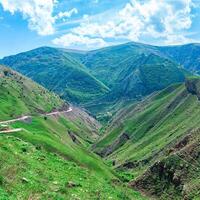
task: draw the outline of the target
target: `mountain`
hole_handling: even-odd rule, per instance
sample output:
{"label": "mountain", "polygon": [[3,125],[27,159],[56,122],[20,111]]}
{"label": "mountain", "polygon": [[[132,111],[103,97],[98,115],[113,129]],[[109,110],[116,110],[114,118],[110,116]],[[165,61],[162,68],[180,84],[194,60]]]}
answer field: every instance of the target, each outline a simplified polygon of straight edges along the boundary
{"label": "mountain", "polygon": [[167,156],[161,160],[155,163],[140,177],[136,180],[130,183],[131,187],[136,188],[139,190],[144,190],[150,195],[159,197],[159,199],[199,199],[199,191],[200,187],[199,174],[200,174],[199,165],[200,141],[200,132],[199,128],[193,130],[175,144],[170,147],[165,153]]}
{"label": "mountain", "polygon": [[126,188],[116,176],[112,170],[96,155],[89,151],[91,144],[97,139],[99,126],[98,122],[79,108],[73,107],[66,103],[57,96],[30,80],[10,69],[0,66],[0,147],[0,199],[91,199],[110,199],[131,199],[133,198],[144,199],[139,193]]}
{"label": "mountain", "polygon": [[162,91],[153,93],[141,102],[126,106],[116,114],[113,120],[108,126],[102,138],[93,146],[93,150],[104,158],[109,162],[113,164],[113,168],[117,170],[126,181],[131,181],[130,184],[133,188],[137,189],[150,196],[160,199],[194,199],[199,197],[199,190],[200,186],[199,179],[199,167],[200,159],[199,155],[200,151],[199,146],[200,142],[199,137],[200,119],[197,117],[200,113],[200,78],[192,78],[187,80],[185,84],[181,83],[170,86]]}
{"label": "mountain", "polygon": [[189,44],[176,46],[162,47],[158,47],[158,50],[164,55],[170,59],[171,59],[182,65],[186,69],[194,73],[200,74],[200,44],[196,43],[198,44],[193,43],[195,44]]}
{"label": "mountain", "polygon": [[13,56],[6,57],[0,61],[0,63],[7,65],[32,79],[58,94],[64,99],[76,104],[81,104],[95,115],[102,111],[105,113],[106,107],[112,107],[117,101],[126,101],[132,99],[139,99],[153,91],[161,89],[175,82],[182,82],[184,79],[184,74],[183,70],[179,65],[165,57],[162,57],[157,50],[151,50],[151,46],[137,43],[130,43],[122,45],[114,46],[101,49],[94,51],[86,52],[71,50],[44,47]]}
{"label": "mountain", "polygon": [[[134,71],[138,71],[138,68],[143,67],[146,65],[151,65],[158,64],[163,67],[158,71],[158,77],[162,71],[160,71],[167,69],[162,73],[166,73],[169,69],[177,71],[171,71],[172,76],[172,72],[175,74],[179,72],[179,70],[174,68],[180,67],[171,61],[169,61],[165,58],[162,58],[156,51],[151,49],[151,46],[137,43],[128,43],[126,44],[118,45],[105,48],[94,51],[89,52],[86,54],[81,54],[80,59],[84,65],[88,68],[93,75],[107,85],[108,87],[113,88],[117,84],[121,83],[121,81],[128,78]],[[136,72],[136,79],[138,74]],[[174,65],[172,68],[170,65]]]}
{"label": "mountain", "polygon": [[103,95],[109,91],[107,87],[88,72],[87,68],[64,51],[60,49],[46,47],[42,47],[28,52],[18,54],[14,56],[6,57],[0,62],[5,65],[6,65],[39,83],[44,86],[48,89],[55,92],[64,99],[74,103],[83,103]]}
{"label": "mountain", "polygon": [[[99,99],[89,102],[84,106],[89,110],[97,115],[101,113],[109,112],[113,113],[113,110],[118,110],[120,103],[122,106],[130,100],[140,100],[145,96],[153,92],[164,88],[173,83],[179,82],[183,82],[186,74],[185,70],[175,62],[170,59],[153,46],[137,43],[128,43],[126,44],[118,45],[84,53],[77,53],[76,56],[90,71],[95,77],[109,87],[111,91]],[[74,52],[70,54],[74,56]]]}

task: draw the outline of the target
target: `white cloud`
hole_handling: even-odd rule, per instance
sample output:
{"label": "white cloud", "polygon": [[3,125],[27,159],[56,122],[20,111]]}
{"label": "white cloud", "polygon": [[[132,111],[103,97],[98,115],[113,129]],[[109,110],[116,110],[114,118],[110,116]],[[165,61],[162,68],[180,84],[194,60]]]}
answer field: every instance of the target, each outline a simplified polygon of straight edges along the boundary
{"label": "white cloud", "polygon": [[78,35],[70,33],[62,36],[53,40],[53,42],[54,44],[66,47],[75,48],[81,48],[81,46],[88,47],[86,48],[91,49],[95,47],[98,48],[100,48],[108,45],[103,39],[99,38],[90,38],[86,36]]}
{"label": "white cloud", "polygon": [[[134,0],[130,0],[116,15],[108,18],[103,16],[101,21],[97,20],[90,20],[90,16],[78,26],[70,30],[70,37],[60,36],[62,37],[55,39],[58,40],[62,38],[63,42],[65,38],[69,40],[65,43],[65,46],[69,46],[73,43],[73,39],[71,43],[69,38],[75,37],[77,41],[81,42],[81,39],[83,39],[82,44],[85,37],[88,39],[93,38],[97,38],[102,40],[113,39],[121,39],[137,41],[146,38],[158,39],[167,44],[173,44],[185,42],[189,40],[185,34],[186,31],[189,30],[192,24],[192,17],[191,10],[193,5],[192,0],[177,0],[179,1],[169,0],[166,1],[162,0],[146,0],[142,1]],[[61,41],[59,45],[62,45]],[[104,43],[105,45],[108,43]]]}
{"label": "white cloud", "polygon": [[72,9],[68,11],[62,12],[60,12],[54,17],[57,21],[57,19],[70,18],[73,14],[77,14],[78,12],[79,11],[75,8]]}
{"label": "white cloud", "polygon": [[[137,40],[138,39],[143,36],[155,38],[162,38],[165,43],[169,42],[173,37],[173,42],[176,43],[176,38],[178,43],[179,42],[186,39],[184,35],[182,34],[184,30],[186,30],[190,28],[192,24],[191,14],[192,0],[167,1],[163,1],[151,0],[141,3],[135,0],[133,0],[125,6],[125,8],[120,11],[119,14],[121,20],[121,24],[128,25],[122,29],[125,30],[130,29],[126,37],[131,40],[137,36]],[[132,21],[132,26],[131,24]]]}
{"label": "white cloud", "polygon": [[55,33],[55,29],[54,26],[57,20],[66,18],[70,18],[73,14],[78,14],[78,9],[74,8],[69,11],[64,12],[60,12],[55,16],[53,16],[54,9],[55,5],[59,2],[56,0],[0,0],[0,5],[1,3],[4,10],[4,11],[8,11],[13,15],[17,12],[23,13],[22,14],[23,18],[27,20],[28,21],[28,25],[31,30],[35,31],[40,35],[50,35]]}
{"label": "white cloud", "polygon": [[27,19],[28,21],[29,28],[32,30],[37,31],[38,34],[43,35],[49,35],[54,33],[54,29],[53,24],[54,26],[55,21],[54,17],[52,15],[54,6],[56,2],[56,0],[0,0],[0,4],[1,3],[4,10],[4,11],[8,11],[12,14],[14,14],[18,12],[22,13],[24,19]]}

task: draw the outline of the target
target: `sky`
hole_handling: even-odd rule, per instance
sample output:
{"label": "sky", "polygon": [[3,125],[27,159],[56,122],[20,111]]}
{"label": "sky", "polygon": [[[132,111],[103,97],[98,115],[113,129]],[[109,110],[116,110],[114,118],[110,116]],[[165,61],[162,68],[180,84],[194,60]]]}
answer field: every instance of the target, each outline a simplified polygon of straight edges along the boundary
{"label": "sky", "polygon": [[156,45],[174,45],[200,42],[200,0],[0,0],[0,57],[6,56],[33,49],[42,46],[49,46],[60,47],[69,49],[90,50],[132,41]]}

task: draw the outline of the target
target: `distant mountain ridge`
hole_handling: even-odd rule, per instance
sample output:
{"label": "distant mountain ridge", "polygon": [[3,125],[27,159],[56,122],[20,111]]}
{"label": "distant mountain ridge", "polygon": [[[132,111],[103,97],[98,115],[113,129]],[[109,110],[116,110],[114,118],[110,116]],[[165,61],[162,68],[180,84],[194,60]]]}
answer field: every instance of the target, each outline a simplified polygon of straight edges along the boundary
{"label": "distant mountain ridge", "polygon": [[15,56],[6,57],[0,62],[3,64],[9,66],[13,69],[27,76],[40,84],[44,86],[48,89],[53,91],[60,95],[62,98],[76,103],[85,102],[96,97],[96,96],[100,96],[108,92],[108,88],[88,72],[87,68],[75,59],[71,57],[68,53],[59,49],[47,47],[43,47],[34,50],[19,54]]}
{"label": "distant mountain ridge", "polygon": [[199,44],[192,44],[177,46],[162,47],[130,42],[130,43],[114,46],[104,48],[87,52],[83,51],[63,49],[59,48],[42,47],[34,50],[16,55],[3,58],[0,63],[5,64],[31,78],[44,86],[60,95],[64,99],[76,104],[79,104],[86,108],[96,115],[102,112],[109,111],[115,103],[128,100],[137,100],[150,93],[164,88],[173,83],[179,82],[183,82],[189,71],[192,73],[199,73],[198,68],[200,71],[198,53],[200,50]]}

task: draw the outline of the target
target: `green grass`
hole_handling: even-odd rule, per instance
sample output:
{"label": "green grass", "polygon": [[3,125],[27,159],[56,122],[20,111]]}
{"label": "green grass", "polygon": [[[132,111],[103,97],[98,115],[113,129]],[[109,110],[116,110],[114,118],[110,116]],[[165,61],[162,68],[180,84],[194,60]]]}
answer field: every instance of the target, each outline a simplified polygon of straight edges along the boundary
{"label": "green grass", "polygon": [[[50,112],[54,109],[58,109],[62,107],[64,103],[61,99],[33,82],[14,72],[6,68],[0,67],[0,91],[1,95],[0,102],[0,120],[14,119],[19,116],[28,115],[32,117],[27,121],[17,121],[9,125],[10,129],[19,128],[23,131],[7,134],[0,133],[0,200],[31,199],[69,199],[73,200],[78,199],[120,199],[144,199],[140,194],[129,188],[118,179],[115,172],[104,163],[101,158],[89,151],[89,148],[97,136],[96,130],[94,127],[94,123],[87,114],[73,107],[73,111],[66,116],[62,114],[58,116],[41,116],[40,113]],[[70,135],[74,135],[78,142],[74,143]]]}
{"label": "green grass", "polygon": [[[74,144],[67,133],[68,129],[73,130],[74,128],[63,118],[57,119],[49,117],[46,121],[41,117],[34,117],[31,123],[18,122],[11,125],[14,128],[20,127],[25,130],[9,136],[1,134],[0,137],[0,154],[1,156],[0,161],[1,165],[0,176],[0,183],[3,182],[0,186],[0,197],[4,195],[5,199],[26,199],[30,198],[49,199],[73,199],[77,198],[82,199],[124,199],[144,199],[139,193],[126,187],[126,185],[119,182],[113,182],[117,179],[113,172],[103,163],[101,159],[81,146]],[[69,181],[75,183],[77,186],[70,188],[68,185]]]}
{"label": "green grass", "polygon": [[88,151],[72,142],[72,141],[68,133],[69,130],[73,130],[73,125],[69,125],[67,121],[63,123],[64,118],[62,118],[62,122],[60,124],[59,120],[51,119],[45,120],[41,117],[33,118],[31,124],[28,123],[18,122],[12,125],[15,128],[23,128],[26,130],[16,134],[14,134],[25,140],[30,142],[35,145],[40,145],[52,152],[56,152],[61,155],[62,155],[68,159],[78,163],[98,172],[102,173],[110,178],[112,177],[112,173],[107,169],[103,167],[105,167],[97,156],[88,152]]}
{"label": "green grass", "polygon": [[[173,182],[171,183],[166,179],[160,179],[156,173],[146,172],[156,162],[162,161],[165,162],[166,153],[169,149],[177,143],[192,130],[200,128],[200,103],[197,96],[190,93],[184,84],[178,84],[170,86],[166,89],[151,96],[139,103],[124,108],[113,120],[106,130],[106,134],[94,145],[94,151],[100,153],[107,148],[114,147],[111,145],[116,145],[117,140],[122,133],[127,133],[131,139],[121,146],[114,148],[112,153],[105,158],[108,163],[116,162],[113,168],[121,167],[125,164],[132,164],[132,167],[119,170],[117,170],[120,178],[125,181],[135,180],[140,177],[143,182],[144,187],[140,189],[145,191],[145,185],[149,183],[147,192],[160,196],[164,199],[181,199],[183,196],[181,192],[176,188],[174,188]],[[193,173],[187,172],[183,178],[185,187],[188,187],[186,194],[196,198],[199,187],[198,176],[199,171],[193,171]],[[177,161],[173,156],[169,156],[166,160],[176,162],[170,164],[171,168],[177,170],[182,166],[180,158]],[[196,78],[189,81],[193,81],[197,94],[199,94],[199,83]],[[197,136],[193,136],[197,146],[200,144]],[[192,162],[188,161],[187,166],[188,166],[187,170],[191,168],[192,170]],[[192,155],[198,155],[198,151],[195,149]],[[190,181],[195,182],[190,188]],[[189,159],[189,153],[184,156]],[[163,169],[159,167],[156,172]],[[190,144],[187,149],[191,149]],[[165,168],[167,168],[167,164],[165,163]],[[151,183],[148,182],[152,179]]]}
{"label": "green grass", "polygon": [[30,113],[34,114],[40,112],[49,112],[54,109],[62,107],[64,103],[58,96],[48,91],[42,87],[28,79],[6,68],[0,66],[0,77],[1,75],[0,84],[0,120],[12,119],[21,115],[26,115]]}
{"label": "green grass", "polygon": [[[26,199],[67,199],[73,200],[74,199],[89,199],[93,200],[98,199],[130,199],[134,198],[139,200],[145,199],[140,196],[140,194],[120,185],[112,184],[110,180],[107,180],[103,177],[96,176],[96,174],[87,169],[61,157],[42,148],[39,149],[30,143],[20,139],[14,135],[12,136],[0,135],[0,153],[1,157],[0,162],[0,199],[3,200]],[[72,187],[68,185],[72,182],[76,186]]]}
{"label": "green grass", "polygon": [[128,133],[131,138],[125,145],[118,149],[114,152],[108,157],[111,159],[117,160],[118,165],[119,165],[127,161],[138,161],[150,158],[158,153],[170,143],[177,140],[180,136],[186,134],[186,132],[192,128],[200,127],[199,126],[200,121],[198,117],[194,117],[199,115],[200,111],[200,104],[196,96],[187,93],[184,85],[178,85],[172,88],[170,88],[165,90],[159,93],[152,97],[151,101],[144,102],[135,107],[131,110],[129,110],[125,116],[120,120],[115,123],[112,127],[109,127],[110,132],[99,141],[96,145],[96,150],[100,151],[107,146],[113,143],[118,137],[118,136],[124,132]]}

